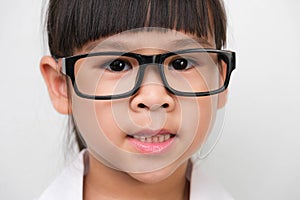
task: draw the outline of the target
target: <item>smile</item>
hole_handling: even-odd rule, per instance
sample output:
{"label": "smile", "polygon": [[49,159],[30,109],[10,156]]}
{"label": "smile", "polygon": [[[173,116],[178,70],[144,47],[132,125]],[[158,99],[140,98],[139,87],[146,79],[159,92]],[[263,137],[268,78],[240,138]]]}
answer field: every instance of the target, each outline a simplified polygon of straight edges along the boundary
{"label": "smile", "polygon": [[160,131],[156,132],[150,131],[144,131],[131,135],[127,135],[130,143],[136,149],[141,153],[159,153],[166,150],[174,141],[177,135],[166,131]]}
{"label": "smile", "polygon": [[162,135],[149,136],[151,137],[147,136],[137,136],[139,135],[128,136],[130,137],[140,141],[140,142],[153,143],[161,143],[166,141],[173,137],[175,137],[175,134],[160,134]]}

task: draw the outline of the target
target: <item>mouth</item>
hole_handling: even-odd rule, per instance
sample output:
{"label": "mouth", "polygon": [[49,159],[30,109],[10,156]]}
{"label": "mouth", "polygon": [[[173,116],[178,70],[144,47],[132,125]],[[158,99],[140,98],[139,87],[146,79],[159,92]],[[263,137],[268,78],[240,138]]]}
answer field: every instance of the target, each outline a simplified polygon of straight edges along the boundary
{"label": "mouth", "polygon": [[148,143],[162,143],[176,136],[176,134],[163,134],[163,135],[147,136],[130,135],[128,135],[129,138],[133,138],[141,142]]}
{"label": "mouth", "polygon": [[142,131],[131,135],[127,135],[127,137],[132,146],[141,153],[160,153],[167,150],[167,149],[174,141],[176,137],[176,134],[168,132],[169,131]]}

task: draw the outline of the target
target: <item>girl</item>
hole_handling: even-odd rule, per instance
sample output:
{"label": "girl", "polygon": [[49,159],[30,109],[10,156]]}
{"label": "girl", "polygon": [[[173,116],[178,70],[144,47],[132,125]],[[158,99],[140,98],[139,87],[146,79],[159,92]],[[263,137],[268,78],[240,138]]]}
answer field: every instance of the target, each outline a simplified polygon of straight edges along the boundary
{"label": "girl", "polygon": [[89,200],[106,199],[179,199],[230,199],[231,197],[219,187],[204,177],[196,164],[197,153],[211,133],[217,112],[226,104],[226,89],[229,83],[230,75],[235,66],[235,54],[229,51],[219,50],[224,46],[226,39],[226,19],[221,0],[195,0],[191,1],[173,0],[168,1],[156,0],[113,0],[109,1],[99,0],[50,0],[47,16],[47,29],[51,56],[46,56],[41,59],[40,67],[54,107],[59,113],[68,114],[74,125],[78,146],[81,151],[77,160],[68,167],[41,196],[40,200],[51,199]]}

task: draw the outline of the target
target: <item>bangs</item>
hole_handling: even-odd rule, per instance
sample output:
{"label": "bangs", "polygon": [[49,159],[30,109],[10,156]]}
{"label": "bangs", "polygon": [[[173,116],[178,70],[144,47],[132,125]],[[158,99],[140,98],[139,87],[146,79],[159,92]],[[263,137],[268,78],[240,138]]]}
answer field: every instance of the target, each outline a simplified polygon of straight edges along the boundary
{"label": "bangs", "polygon": [[223,4],[218,0],[108,0],[87,0],[83,1],[79,0],[50,0],[47,16],[48,18],[47,22],[48,40],[50,52],[53,56],[58,58],[73,55],[75,49],[80,49],[88,42],[96,40],[102,37],[110,36],[131,29],[146,27],[160,27],[190,33],[202,38],[207,38],[208,34],[214,36],[217,49],[225,45],[226,37],[226,18]]}

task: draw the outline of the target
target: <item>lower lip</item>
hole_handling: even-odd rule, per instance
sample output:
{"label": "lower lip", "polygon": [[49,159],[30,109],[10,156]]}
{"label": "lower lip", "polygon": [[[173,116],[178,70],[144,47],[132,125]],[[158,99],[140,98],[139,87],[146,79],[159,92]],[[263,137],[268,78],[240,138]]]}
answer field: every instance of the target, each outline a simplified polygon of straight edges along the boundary
{"label": "lower lip", "polygon": [[175,138],[174,136],[166,141],[159,143],[161,142],[150,142],[152,143],[145,142],[141,142],[141,141],[134,138],[129,138],[129,142],[141,153],[160,153],[164,151],[174,142]]}

